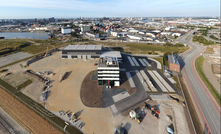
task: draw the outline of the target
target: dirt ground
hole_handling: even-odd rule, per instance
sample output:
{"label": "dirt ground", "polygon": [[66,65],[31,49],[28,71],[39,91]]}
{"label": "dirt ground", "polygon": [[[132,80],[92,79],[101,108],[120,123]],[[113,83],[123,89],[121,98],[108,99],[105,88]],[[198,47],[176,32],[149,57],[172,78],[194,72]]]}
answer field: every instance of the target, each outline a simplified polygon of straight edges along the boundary
{"label": "dirt ground", "polygon": [[32,110],[25,106],[25,105],[9,94],[1,88],[0,89],[0,104],[3,108],[7,108],[6,110],[8,111],[16,117],[18,121],[23,123],[22,124],[26,126],[32,133],[39,134],[49,134],[54,133],[58,134],[63,133],[47,121],[37,114]]}
{"label": "dirt ground", "polygon": [[[53,112],[57,112],[61,110],[66,111],[70,111],[74,113],[80,113],[79,117],[81,121],[82,121],[86,124],[82,129],[83,132],[87,134],[109,134],[113,133],[114,127],[116,127],[123,124],[129,130],[129,134],[133,134],[135,133],[139,134],[148,133],[153,133],[157,134],[166,132],[166,126],[170,125],[172,122],[174,123],[175,116],[173,107],[177,107],[178,115],[182,116],[181,120],[184,120],[185,130],[183,130],[179,133],[189,133],[186,127],[185,116],[183,113],[183,106],[172,101],[168,102],[164,101],[159,102],[155,102],[154,106],[159,104],[160,111],[161,109],[160,119],[158,119],[152,115],[150,111],[146,110],[147,115],[142,123],[138,124],[135,120],[132,120],[128,117],[124,115],[119,115],[115,117],[113,115],[110,108],[91,108],[86,106],[82,103],[80,95],[82,83],[85,78],[92,70],[96,70],[98,66],[94,66],[94,64],[98,60],[91,59],[86,61],[79,59],[60,59],[61,53],[58,53],[54,55],[47,58],[50,59],[45,58],[30,65],[30,69],[40,72],[47,71],[52,71],[56,74],[52,76],[52,88],[50,88],[51,93],[46,103],[46,107]],[[72,71],[69,77],[61,82],[60,81],[65,72],[70,72],[68,71]],[[173,119],[167,118],[169,114]],[[93,95],[89,93],[88,96]],[[83,85],[86,86],[91,86],[89,85]],[[170,108],[172,112],[169,111]]]}
{"label": "dirt ground", "polygon": [[[82,102],[80,96],[80,91],[82,83],[87,74],[91,71],[97,69],[97,66],[93,66],[96,61],[97,63],[97,59],[92,59],[85,61],[81,59],[61,59],[61,52],[57,52],[57,53],[53,55],[38,61],[30,65],[30,69],[31,69],[37,72],[52,71],[56,74],[52,78],[52,86],[50,89],[51,93],[46,103],[46,107],[50,110],[56,112],[62,110],[66,111],[70,110],[72,112],[76,113],[82,111],[79,117],[85,124],[85,125],[82,129],[86,134],[91,133],[113,133],[113,126],[111,122],[110,122],[113,118],[112,112],[111,112],[110,108],[90,108],[85,106]],[[68,71],[73,71],[68,78],[61,82],[60,81],[65,72],[70,72]]]}
{"label": "dirt ground", "polygon": [[[217,77],[217,75],[220,75],[220,64],[217,64],[214,60],[214,59],[208,56],[204,55],[205,60],[203,64],[203,69],[206,76],[210,82],[218,92],[220,95],[221,93],[220,89],[221,85],[221,77]],[[213,68],[212,66],[213,64]]]}
{"label": "dirt ground", "polygon": [[221,74],[221,68],[220,64],[212,64],[213,66],[213,73],[217,74]]}
{"label": "dirt ground", "polygon": [[83,104],[88,107],[100,107],[101,109],[102,105],[102,91],[103,89],[101,85],[98,85],[98,81],[96,80],[92,80],[92,76],[96,70],[92,71],[88,74],[87,75],[84,79],[81,87],[80,93],[80,97]]}
{"label": "dirt ground", "polygon": [[42,90],[44,86],[44,83],[35,78],[32,77],[33,82],[29,85],[28,86],[21,90],[21,92],[31,98],[35,101],[39,103],[41,103],[40,98],[39,98],[43,91]]}
{"label": "dirt ground", "polygon": [[[143,108],[146,114],[146,115],[143,120],[140,124],[135,120],[133,120],[129,117],[129,113],[131,109],[118,116],[118,118],[114,120],[116,125],[118,126],[118,125],[122,126],[126,129],[129,130],[128,134],[142,134],[146,133],[157,134],[167,134],[166,126],[167,128],[168,126],[174,130],[174,134],[189,134],[191,133],[188,127],[188,123],[185,119],[185,115],[184,111],[183,106],[178,103],[171,100],[159,100],[155,101],[146,101],[146,103],[142,103],[132,108],[133,110],[138,111],[143,111]],[[160,112],[159,118],[158,119],[153,115],[152,115],[150,109],[144,106],[147,105],[156,107]]]}

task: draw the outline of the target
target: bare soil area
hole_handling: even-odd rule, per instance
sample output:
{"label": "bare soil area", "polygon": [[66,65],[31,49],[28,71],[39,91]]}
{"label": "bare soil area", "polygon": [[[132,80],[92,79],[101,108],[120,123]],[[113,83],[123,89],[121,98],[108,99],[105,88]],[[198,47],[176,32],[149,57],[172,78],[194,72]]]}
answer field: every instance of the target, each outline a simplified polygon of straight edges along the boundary
{"label": "bare soil area", "polygon": [[[115,119],[115,122],[118,127],[118,125],[122,126],[129,131],[129,134],[135,134],[133,133],[140,134],[148,133],[155,134],[166,134],[167,132],[166,127],[169,127],[174,130],[174,134],[180,133],[183,134],[192,134],[191,128],[189,128],[188,123],[185,116],[185,111],[183,106],[176,102],[171,100],[160,100],[154,101],[151,100],[141,103],[120,115]],[[138,113],[142,111],[144,111],[146,115],[144,117],[143,121],[140,123],[133,119],[133,120],[129,117],[129,113],[131,109],[135,110],[137,114]],[[150,109],[151,106],[155,107],[160,112],[159,116],[160,118],[155,117],[152,113]]]}
{"label": "bare soil area", "polygon": [[5,76],[2,75],[0,78],[8,83],[14,87],[16,87],[23,83],[29,79],[33,79],[32,78],[24,74],[22,73],[24,72],[17,72],[13,73],[9,74],[11,75]]}
{"label": "bare soil area", "polygon": [[44,83],[39,80],[35,78],[32,78],[33,82],[29,85],[23,89],[22,88],[21,92],[29,97],[35,101],[39,103],[41,103],[40,98],[39,100],[41,93],[42,95],[43,90],[42,90],[44,86]]}
{"label": "bare soil area", "polygon": [[84,79],[82,84],[80,94],[81,100],[84,105],[88,107],[100,107],[101,109],[102,105],[102,85],[98,85],[98,81],[96,80],[92,80],[92,76],[96,70],[94,70],[87,74],[87,75]]}
{"label": "bare soil area", "polygon": [[0,89],[0,105],[2,106],[14,116],[33,133],[38,134],[49,134],[54,133],[58,134],[63,133],[63,132],[59,130],[43,118],[30,109],[18,100],[1,88]]}
{"label": "bare soil area", "polygon": [[219,64],[212,64],[213,73],[217,74],[221,74],[221,65]]}

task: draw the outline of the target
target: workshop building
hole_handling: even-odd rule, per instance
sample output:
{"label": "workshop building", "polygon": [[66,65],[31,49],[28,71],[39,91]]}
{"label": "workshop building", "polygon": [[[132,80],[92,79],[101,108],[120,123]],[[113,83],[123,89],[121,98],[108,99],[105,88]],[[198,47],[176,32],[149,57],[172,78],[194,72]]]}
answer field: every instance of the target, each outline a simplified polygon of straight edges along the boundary
{"label": "workshop building", "polygon": [[173,55],[168,55],[168,56],[169,70],[174,71],[180,72],[180,65],[178,61],[177,56]]}
{"label": "workshop building", "polygon": [[102,46],[100,45],[70,45],[66,46],[66,47],[62,49],[62,58],[67,59],[65,58],[72,59],[84,59],[99,58],[101,54],[102,50]]}

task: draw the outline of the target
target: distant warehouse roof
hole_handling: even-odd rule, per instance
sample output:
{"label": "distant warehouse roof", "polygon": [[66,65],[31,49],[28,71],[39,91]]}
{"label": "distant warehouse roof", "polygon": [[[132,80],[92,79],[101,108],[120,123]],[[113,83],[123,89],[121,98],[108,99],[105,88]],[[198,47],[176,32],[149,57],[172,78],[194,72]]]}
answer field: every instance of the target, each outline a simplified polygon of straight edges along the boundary
{"label": "distant warehouse roof", "polygon": [[177,58],[176,57],[172,55],[168,55],[169,62],[172,63],[179,65],[180,65]]}
{"label": "distant warehouse roof", "polygon": [[69,45],[64,48],[62,49],[65,50],[101,50],[102,48],[102,46],[100,45]]}
{"label": "distant warehouse roof", "polygon": [[122,57],[120,51],[107,51],[103,52],[100,56],[101,57],[107,57],[105,56],[110,57],[116,57],[118,59],[122,59]]}

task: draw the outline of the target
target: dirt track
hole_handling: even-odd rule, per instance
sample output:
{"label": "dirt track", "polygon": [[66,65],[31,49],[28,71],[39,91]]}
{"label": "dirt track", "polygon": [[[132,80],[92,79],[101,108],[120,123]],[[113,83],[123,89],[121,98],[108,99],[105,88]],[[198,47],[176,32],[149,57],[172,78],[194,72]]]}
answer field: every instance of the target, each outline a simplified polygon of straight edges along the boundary
{"label": "dirt track", "polygon": [[31,131],[34,133],[39,134],[51,134],[51,133],[55,134],[63,133],[47,121],[32,110],[26,106],[21,102],[15,98],[11,95],[1,88],[0,89],[0,106],[4,107],[8,111],[14,115],[17,119]]}

